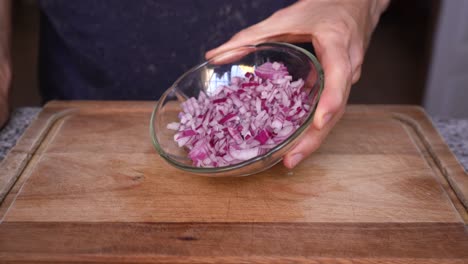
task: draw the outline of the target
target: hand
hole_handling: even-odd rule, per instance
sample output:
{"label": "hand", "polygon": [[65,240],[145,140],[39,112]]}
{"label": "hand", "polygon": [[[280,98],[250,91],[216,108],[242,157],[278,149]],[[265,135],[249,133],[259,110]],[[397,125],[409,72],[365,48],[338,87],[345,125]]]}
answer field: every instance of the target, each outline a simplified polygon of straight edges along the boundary
{"label": "hand", "polygon": [[312,42],[317,56],[323,67],[325,76],[325,87],[315,114],[313,125],[308,129],[306,137],[284,156],[284,165],[289,168],[293,168],[308,155],[317,149],[331,129],[343,115],[350,88],[360,77],[364,54],[373,31],[381,14],[388,5],[389,0],[302,0],[284,9],[280,10],[265,20],[239,32],[223,45],[208,52],[205,57],[210,58],[231,49],[245,45],[271,41],[298,42]]}

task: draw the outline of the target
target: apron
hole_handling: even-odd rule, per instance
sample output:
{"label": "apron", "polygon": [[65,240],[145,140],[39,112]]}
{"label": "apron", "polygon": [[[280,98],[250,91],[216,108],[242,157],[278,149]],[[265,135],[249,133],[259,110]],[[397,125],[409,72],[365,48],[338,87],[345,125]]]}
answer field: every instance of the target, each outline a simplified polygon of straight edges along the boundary
{"label": "apron", "polygon": [[293,1],[269,0],[238,0],[234,1],[222,0],[89,0],[72,1],[54,0],[39,0],[41,12],[41,23],[39,57],[39,71],[40,87],[44,102],[54,99],[70,100],[74,99],[91,100],[157,100],[162,94],[179,76],[192,67],[204,61],[205,52],[225,42],[235,33],[266,18],[279,9],[289,5]]}

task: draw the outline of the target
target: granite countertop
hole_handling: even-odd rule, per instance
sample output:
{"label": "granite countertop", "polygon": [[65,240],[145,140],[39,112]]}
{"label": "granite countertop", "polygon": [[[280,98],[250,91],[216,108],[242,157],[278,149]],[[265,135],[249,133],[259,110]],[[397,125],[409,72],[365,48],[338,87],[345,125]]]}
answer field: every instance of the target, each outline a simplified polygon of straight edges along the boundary
{"label": "granite countertop", "polygon": [[[457,157],[460,162],[464,167],[467,172],[468,168],[468,119],[455,119],[439,118],[433,118],[433,122],[436,127],[445,140],[452,151]],[[16,143],[19,138],[27,127],[34,119],[41,110],[39,107],[27,107],[14,110],[8,123],[0,132],[0,162],[5,157],[8,152]]]}

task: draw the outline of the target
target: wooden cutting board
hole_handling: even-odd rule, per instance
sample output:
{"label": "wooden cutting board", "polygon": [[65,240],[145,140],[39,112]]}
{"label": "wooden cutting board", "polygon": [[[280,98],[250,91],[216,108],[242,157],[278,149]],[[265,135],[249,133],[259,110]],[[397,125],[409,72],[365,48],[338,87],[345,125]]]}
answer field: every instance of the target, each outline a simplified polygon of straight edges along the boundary
{"label": "wooden cutting board", "polygon": [[293,170],[288,170],[280,164],[265,172],[254,176],[237,178],[210,178],[181,173],[162,161],[152,148],[148,127],[153,102],[53,102],[47,105],[0,167],[0,262],[81,262],[259,263],[468,263],[468,176],[436,131],[421,108],[409,106],[350,106],[343,118],[318,151]]}

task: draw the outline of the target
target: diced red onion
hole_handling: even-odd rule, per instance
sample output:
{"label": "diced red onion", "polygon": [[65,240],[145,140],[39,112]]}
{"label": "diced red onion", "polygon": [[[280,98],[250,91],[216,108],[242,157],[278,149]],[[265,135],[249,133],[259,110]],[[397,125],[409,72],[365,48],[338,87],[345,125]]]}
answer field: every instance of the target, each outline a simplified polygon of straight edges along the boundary
{"label": "diced red onion", "polygon": [[257,147],[253,147],[255,148],[237,150],[235,149],[231,149],[230,154],[233,158],[238,160],[243,161],[248,160],[257,156],[258,156],[259,152],[259,148]]}
{"label": "diced red onion", "polygon": [[178,130],[180,126],[180,123],[174,122],[170,123],[167,125],[168,130],[169,129],[174,130]]}
{"label": "diced red onion", "polygon": [[202,92],[197,99],[192,97],[181,104],[182,110],[178,117],[180,122],[169,123],[166,128],[177,131],[173,137],[179,147],[186,147],[189,152],[188,156],[196,167],[218,167],[231,165],[254,158],[265,153],[289,137],[302,123],[305,116],[310,112],[311,106],[307,103],[307,93],[301,90],[305,82],[301,79],[293,81],[286,68],[282,63],[274,62],[267,62],[256,68],[254,73],[246,73],[244,77],[232,77],[230,86],[223,85],[218,87],[207,95]]}

